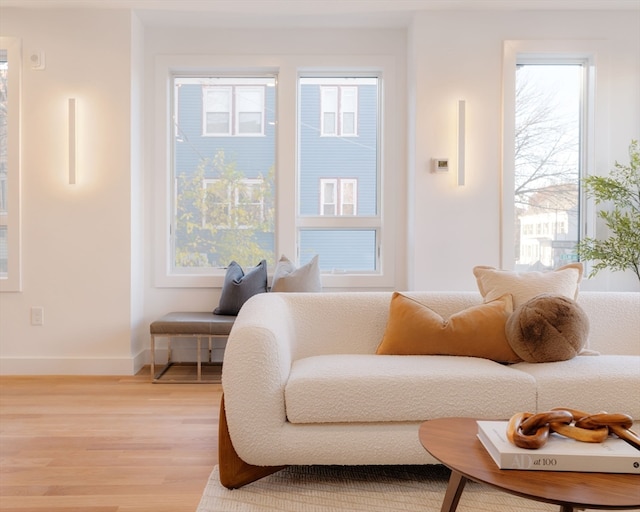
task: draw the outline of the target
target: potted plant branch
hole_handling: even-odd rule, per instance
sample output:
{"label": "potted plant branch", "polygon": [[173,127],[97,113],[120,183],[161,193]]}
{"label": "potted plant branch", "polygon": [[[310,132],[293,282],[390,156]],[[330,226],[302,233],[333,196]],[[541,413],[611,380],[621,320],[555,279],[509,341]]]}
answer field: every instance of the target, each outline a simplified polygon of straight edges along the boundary
{"label": "potted plant branch", "polygon": [[597,216],[603,220],[609,231],[609,237],[605,239],[585,238],[579,242],[577,248],[578,254],[582,260],[596,261],[590,273],[590,277],[607,268],[613,271],[633,271],[640,282],[640,152],[637,140],[632,140],[629,149],[630,162],[628,166],[616,162],[609,176],[587,176],[583,181],[587,195],[594,198],[596,205],[605,203],[608,207],[598,211]]}

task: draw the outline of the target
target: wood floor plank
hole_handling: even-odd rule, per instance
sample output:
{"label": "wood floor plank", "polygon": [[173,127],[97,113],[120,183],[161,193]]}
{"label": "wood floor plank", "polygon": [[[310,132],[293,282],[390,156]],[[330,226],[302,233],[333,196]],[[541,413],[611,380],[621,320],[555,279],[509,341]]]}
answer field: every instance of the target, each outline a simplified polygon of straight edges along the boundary
{"label": "wood floor plank", "polygon": [[217,461],[218,410],[222,392],[220,384],[151,384],[147,371],[132,377],[61,377],[57,376],[27,377],[0,376],[0,512],[194,512],[209,475]]}

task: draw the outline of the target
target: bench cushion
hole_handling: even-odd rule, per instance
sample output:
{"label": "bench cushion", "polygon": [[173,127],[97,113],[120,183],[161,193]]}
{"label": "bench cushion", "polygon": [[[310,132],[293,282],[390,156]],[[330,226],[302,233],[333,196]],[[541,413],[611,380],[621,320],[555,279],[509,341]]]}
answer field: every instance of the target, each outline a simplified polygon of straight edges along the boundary
{"label": "bench cushion", "polygon": [[215,315],[210,312],[171,312],[150,324],[150,333],[153,335],[213,335],[224,336],[230,333],[235,321],[236,316],[221,315]]}
{"label": "bench cushion", "polygon": [[294,361],[285,389],[286,417],[292,423],[365,422],[393,422],[422,421],[438,417],[467,416],[488,419],[508,419],[516,412],[527,410],[536,411],[536,382],[531,375],[487,359],[455,356],[409,356],[340,354],[308,357]]}

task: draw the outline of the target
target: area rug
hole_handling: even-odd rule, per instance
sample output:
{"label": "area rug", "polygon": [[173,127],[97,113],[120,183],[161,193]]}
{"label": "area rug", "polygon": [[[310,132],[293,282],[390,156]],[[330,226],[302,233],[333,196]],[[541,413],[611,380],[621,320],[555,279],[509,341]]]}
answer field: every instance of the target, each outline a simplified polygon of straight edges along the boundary
{"label": "area rug", "polygon": [[[229,490],[220,485],[217,465],[211,475],[200,503],[197,512],[387,512],[395,511],[415,512],[440,512],[450,471],[440,466],[293,466],[236,490]],[[469,482],[466,486],[458,506],[458,512],[532,512],[559,511],[559,506],[537,502],[514,496],[474,482]]]}

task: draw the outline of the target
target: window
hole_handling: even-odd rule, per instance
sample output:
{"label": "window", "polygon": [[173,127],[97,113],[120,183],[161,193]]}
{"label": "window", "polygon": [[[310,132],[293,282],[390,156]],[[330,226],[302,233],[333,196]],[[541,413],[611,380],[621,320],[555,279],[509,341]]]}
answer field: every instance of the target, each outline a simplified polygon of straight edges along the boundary
{"label": "window", "polygon": [[[379,165],[379,113],[380,109],[379,78],[375,76],[338,76],[303,76],[299,79],[298,118],[298,237],[301,262],[305,262],[316,254],[320,254],[320,266],[326,272],[376,273],[380,271],[379,251],[381,228],[379,201],[380,170]],[[340,169],[338,177],[326,178],[326,169]],[[355,135],[358,125],[361,129],[356,143],[350,136]]]}
{"label": "window", "polygon": [[320,85],[320,92],[321,132],[323,136],[353,136],[357,135],[357,120],[358,90],[358,86],[336,85]]}
{"label": "window", "polygon": [[[253,266],[263,259],[273,263],[275,251],[274,201],[275,197],[275,80],[273,76],[255,77],[201,76],[173,75],[174,107],[173,117],[177,126],[172,138],[173,212],[171,226],[172,272],[206,274],[225,267],[234,260],[244,267]],[[270,121],[265,131],[265,117]]]}
{"label": "window", "polygon": [[[575,246],[579,238],[579,214],[581,166],[581,132],[583,79],[585,75],[583,63],[548,62],[521,57],[516,70],[515,119],[515,238],[519,242],[515,249],[515,269],[552,269],[577,260]],[[528,234],[524,228],[530,220],[536,223],[535,234]],[[562,223],[572,227],[568,233],[554,228]],[[528,252],[522,251],[525,246],[536,247],[534,251]]]}
{"label": "window", "polygon": [[[596,73],[591,53],[572,51],[578,44],[567,43],[509,42],[505,48],[505,108],[504,202],[503,221],[505,238],[503,245],[503,267],[519,270],[544,270],[553,269],[577,260],[576,244],[587,230],[585,207],[580,184],[593,160],[592,149],[595,97],[592,84]],[[564,53],[563,48],[573,49]]]}
{"label": "window", "polygon": [[[154,284],[161,287],[219,287],[224,283],[225,269],[233,259],[246,268],[265,258],[272,272],[278,255],[285,254],[300,266],[319,253],[324,288],[394,287],[397,223],[393,206],[397,181],[392,171],[405,165],[397,103],[399,95],[395,58],[389,55],[343,56],[291,55],[272,56],[273,67],[256,66],[255,57],[243,55],[159,55],[155,65],[155,109],[148,122],[155,127],[154,178]],[[334,136],[322,136],[322,87],[335,91]],[[326,74],[328,61],[339,70],[359,70]]]}
{"label": "window", "polygon": [[223,179],[204,179],[205,192],[203,212],[203,226],[212,225],[222,229],[250,229],[265,222],[265,198],[267,194],[264,188],[266,184],[263,178],[257,179],[242,179],[235,183],[231,183]]}
{"label": "window", "polygon": [[357,179],[335,179],[320,178],[320,189],[321,193],[320,198],[320,215],[356,215],[357,207]]}
{"label": "window", "polygon": [[[227,83],[231,81],[228,85],[203,85],[203,134],[213,136],[259,136],[264,135],[265,91],[265,85],[241,85],[233,84],[234,81],[246,81],[242,79],[212,79],[218,83],[223,82]],[[186,84],[182,80],[179,85]]]}
{"label": "window", "polygon": [[19,39],[0,36],[0,291],[21,291],[20,256],[20,216],[19,193],[20,171],[19,138],[20,74],[21,68]]}

